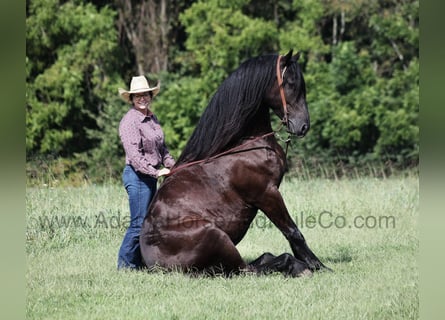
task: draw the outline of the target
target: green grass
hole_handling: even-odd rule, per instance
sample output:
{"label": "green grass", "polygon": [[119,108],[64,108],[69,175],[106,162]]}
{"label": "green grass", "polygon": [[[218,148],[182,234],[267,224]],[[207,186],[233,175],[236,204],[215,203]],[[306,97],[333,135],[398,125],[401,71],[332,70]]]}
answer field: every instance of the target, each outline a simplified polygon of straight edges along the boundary
{"label": "green grass", "polygon": [[[285,180],[280,188],[291,213],[299,225],[309,245],[325,264],[334,269],[334,273],[316,273],[313,277],[286,278],[279,274],[264,276],[243,275],[230,278],[192,277],[178,273],[116,272],[117,252],[124,233],[128,210],[126,195],[123,187],[114,185],[71,188],[34,187],[27,190],[27,222],[26,243],[27,265],[27,318],[36,319],[417,319],[419,315],[418,276],[417,257],[419,248],[417,227],[419,194],[417,176],[383,179],[363,178],[351,180],[315,180],[309,181]],[[277,254],[290,251],[288,244],[278,230],[260,213],[244,239],[238,246],[243,257],[250,261],[267,251]],[[368,226],[362,226],[367,216]]]}

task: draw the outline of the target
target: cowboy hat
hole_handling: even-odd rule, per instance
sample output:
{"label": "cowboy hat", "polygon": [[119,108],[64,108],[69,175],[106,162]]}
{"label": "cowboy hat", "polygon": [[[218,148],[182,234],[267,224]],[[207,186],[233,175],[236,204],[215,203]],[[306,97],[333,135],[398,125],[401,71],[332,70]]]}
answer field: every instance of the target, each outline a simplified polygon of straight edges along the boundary
{"label": "cowboy hat", "polygon": [[134,78],[133,76],[130,85],[130,90],[128,91],[124,89],[120,88],[118,88],[119,93],[120,95],[123,100],[130,103],[130,94],[140,93],[147,92],[152,92],[153,96],[158,95],[160,89],[160,85],[159,81],[156,87],[150,87],[148,82],[146,78],[143,76],[135,76]]}

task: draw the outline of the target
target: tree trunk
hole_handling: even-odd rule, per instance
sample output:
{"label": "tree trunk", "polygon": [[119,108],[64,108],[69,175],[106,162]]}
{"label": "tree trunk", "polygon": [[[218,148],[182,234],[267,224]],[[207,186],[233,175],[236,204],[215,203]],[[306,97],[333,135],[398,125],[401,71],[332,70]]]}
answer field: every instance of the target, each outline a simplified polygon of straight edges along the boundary
{"label": "tree trunk", "polygon": [[119,28],[126,36],[132,45],[135,58],[135,69],[140,76],[149,73],[157,74],[162,71],[166,71],[168,66],[168,58],[169,42],[168,35],[170,30],[169,19],[167,12],[169,0],[162,0],[158,1],[152,0],[144,0],[140,2],[136,2],[129,0],[117,0],[119,17]]}

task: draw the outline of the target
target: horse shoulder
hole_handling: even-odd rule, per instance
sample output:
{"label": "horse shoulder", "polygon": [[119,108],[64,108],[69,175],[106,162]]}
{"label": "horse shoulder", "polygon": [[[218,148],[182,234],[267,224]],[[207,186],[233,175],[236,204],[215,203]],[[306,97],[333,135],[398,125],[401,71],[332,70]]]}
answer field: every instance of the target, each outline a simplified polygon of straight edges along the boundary
{"label": "horse shoulder", "polygon": [[252,203],[272,186],[278,186],[280,183],[284,173],[285,167],[285,163],[279,156],[276,151],[270,148],[265,148],[233,157],[230,162],[231,168],[229,176],[229,181],[232,188],[237,191],[244,200],[249,203]]}

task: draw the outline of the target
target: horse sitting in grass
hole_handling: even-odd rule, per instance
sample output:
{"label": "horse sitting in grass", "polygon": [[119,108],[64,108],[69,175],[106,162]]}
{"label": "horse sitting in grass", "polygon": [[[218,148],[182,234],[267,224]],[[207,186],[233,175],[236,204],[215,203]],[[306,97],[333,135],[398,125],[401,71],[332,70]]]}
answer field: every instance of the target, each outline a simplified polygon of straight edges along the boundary
{"label": "horse sitting in grass", "polygon": [[[186,271],[215,272],[215,270],[230,274],[246,271],[258,273],[281,272],[289,276],[297,276],[309,274],[316,270],[327,269],[308,246],[304,237],[290,216],[279,190],[280,183],[286,170],[286,155],[276,138],[271,126],[270,109],[280,118],[290,134],[301,138],[305,136],[310,127],[304,78],[298,62],[299,54],[293,55],[291,50],[287,55],[265,55],[247,60],[222,83],[206,108],[186,146],[176,164],[160,186],[148,210],[140,235],[141,254],[148,269],[157,266],[169,269],[178,269]],[[264,212],[289,242],[293,255],[288,253],[277,256],[267,253],[250,263],[243,260],[236,246],[244,237],[259,209]]]}

